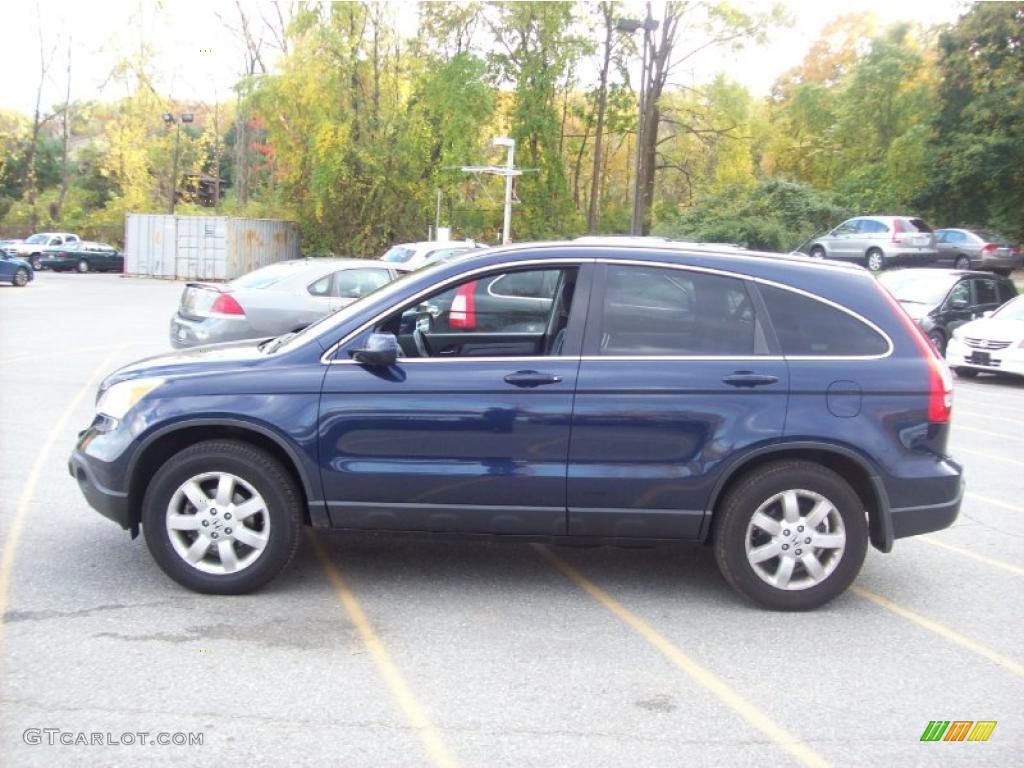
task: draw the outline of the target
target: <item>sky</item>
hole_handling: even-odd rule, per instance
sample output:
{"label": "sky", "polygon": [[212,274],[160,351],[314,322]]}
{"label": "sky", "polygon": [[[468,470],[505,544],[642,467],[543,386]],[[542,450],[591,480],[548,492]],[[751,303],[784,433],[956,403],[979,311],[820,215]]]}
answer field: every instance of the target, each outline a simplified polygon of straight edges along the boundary
{"label": "sky", "polygon": [[[108,81],[120,51],[138,46],[140,21],[144,39],[156,50],[157,87],[163,95],[182,101],[228,101],[234,98],[232,88],[242,70],[241,43],[228,26],[237,27],[236,3],[225,0],[147,0],[99,0],[96,4],[79,0],[7,0],[0,5],[0,29],[4,30],[4,72],[0,79],[0,108],[32,114],[39,80],[40,42],[38,19],[42,20],[43,49],[54,58],[43,92],[43,109],[63,101],[67,78],[67,55],[70,41],[72,100],[115,99],[122,95]],[[794,21],[793,27],[773,30],[766,45],[750,46],[738,53],[710,54],[698,61],[690,77],[700,81],[721,70],[759,95],[765,94],[777,77],[800,62],[826,23],[840,15],[862,11],[874,11],[883,22],[915,21],[928,25],[954,21],[968,3],[955,0],[781,0]],[[733,0],[739,6],[767,9],[772,0]],[[397,15],[409,25],[406,34],[415,32],[415,14],[402,13]],[[251,0],[240,0],[249,13],[258,16],[261,6]],[[626,3],[642,14],[640,2]],[[654,2],[654,14],[657,18],[659,3]]]}

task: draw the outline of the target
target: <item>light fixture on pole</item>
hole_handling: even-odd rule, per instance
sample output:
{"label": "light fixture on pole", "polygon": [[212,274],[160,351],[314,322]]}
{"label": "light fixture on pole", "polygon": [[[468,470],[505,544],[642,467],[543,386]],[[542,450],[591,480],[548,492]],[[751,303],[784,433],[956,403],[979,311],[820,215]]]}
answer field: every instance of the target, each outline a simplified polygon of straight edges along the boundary
{"label": "light fixture on pole", "polygon": [[635,157],[635,184],[631,228],[631,235],[643,235],[642,209],[643,151],[645,128],[645,119],[647,83],[650,65],[648,61],[648,52],[650,48],[650,34],[659,28],[659,21],[651,17],[649,2],[646,16],[644,20],[621,18],[616,22],[616,30],[630,34],[643,29],[643,42],[641,66],[641,81],[638,102],[638,114],[637,141]]}
{"label": "light fixture on pole", "polygon": [[511,213],[512,207],[513,177],[521,175],[527,170],[537,170],[535,169],[518,169],[514,167],[514,158],[515,140],[509,137],[497,137],[492,140],[492,145],[507,148],[506,166],[460,166],[460,170],[469,173],[483,173],[505,177],[505,185],[504,214],[502,244],[510,243],[511,233]]}
{"label": "light fixture on pole", "polygon": [[171,183],[170,198],[170,207],[169,211],[172,215],[175,211],[177,192],[178,170],[178,164],[180,145],[180,128],[182,123],[191,123],[195,120],[192,112],[184,112],[177,116],[169,112],[165,112],[162,116],[163,121],[167,126],[174,124],[176,128],[175,143],[175,147],[173,157]]}

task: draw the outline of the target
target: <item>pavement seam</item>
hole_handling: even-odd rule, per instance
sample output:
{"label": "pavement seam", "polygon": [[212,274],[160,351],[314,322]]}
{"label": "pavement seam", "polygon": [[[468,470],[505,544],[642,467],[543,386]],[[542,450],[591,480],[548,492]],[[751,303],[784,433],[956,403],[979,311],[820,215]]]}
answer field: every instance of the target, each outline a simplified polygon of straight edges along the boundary
{"label": "pavement seam", "polygon": [[665,656],[667,660],[682,671],[695,682],[712,694],[775,745],[789,753],[800,765],[826,768],[830,764],[803,742],[777,724],[719,677],[697,662],[609,594],[588,579],[579,571],[541,544],[533,544],[534,549],[551,565],[593,598]]}

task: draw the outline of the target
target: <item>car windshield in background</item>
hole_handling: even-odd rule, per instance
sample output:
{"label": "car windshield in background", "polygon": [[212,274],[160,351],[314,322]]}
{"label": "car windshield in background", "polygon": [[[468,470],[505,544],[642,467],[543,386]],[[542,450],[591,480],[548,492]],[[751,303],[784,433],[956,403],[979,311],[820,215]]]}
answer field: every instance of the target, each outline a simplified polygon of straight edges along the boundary
{"label": "car windshield in background", "polygon": [[982,230],[976,230],[972,233],[986,242],[1003,246],[1011,244],[1009,240],[1004,236],[994,232]]}
{"label": "car windshield in background", "polygon": [[1024,321],[1024,297],[1018,297],[1005,304],[993,313],[993,317],[997,317],[1001,320]]}
{"label": "car windshield in background", "polygon": [[413,249],[405,248],[396,246],[388,250],[380,260],[393,263],[399,263],[407,261],[412,258],[415,252]]}
{"label": "car windshield in background", "polygon": [[39,244],[47,242],[48,238],[44,235],[34,235],[25,240],[25,244]]}
{"label": "car windshield in background", "polygon": [[264,289],[272,286],[307,266],[307,261],[296,261],[276,263],[256,270],[231,281],[230,285],[235,288],[244,289]]}
{"label": "car windshield in background", "polygon": [[899,301],[927,305],[931,306],[940,303],[956,280],[956,275],[929,273],[924,271],[908,269],[885,273],[878,279]]}

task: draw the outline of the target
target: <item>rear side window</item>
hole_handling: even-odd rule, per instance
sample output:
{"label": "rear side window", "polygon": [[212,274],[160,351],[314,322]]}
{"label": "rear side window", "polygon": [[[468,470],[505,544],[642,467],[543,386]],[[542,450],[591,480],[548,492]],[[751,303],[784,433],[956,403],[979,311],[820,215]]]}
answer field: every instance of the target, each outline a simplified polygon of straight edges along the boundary
{"label": "rear side window", "polygon": [[872,234],[888,233],[888,226],[881,222],[866,219],[861,221],[859,228],[859,233]]}
{"label": "rear side window", "polygon": [[986,279],[973,280],[975,291],[975,303],[981,305],[998,304],[996,283],[994,280]]}
{"label": "rear side window", "polygon": [[999,299],[1000,303],[1004,303],[1016,297],[1017,294],[1014,286],[1008,283],[1000,282],[998,285],[999,294],[1000,298]]}
{"label": "rear side window", "polygon": [[754,355],[758,333],[755,311],[744,282],[740,279],[674,269],[631,266],[609,266],[601,327],[600,354],[612,356],[693,356]]}
{"label": "rear side window", "polygon": [[861,357],[887,354],[889,347],[887,340],[876,331],[857,318],[831,305],[795,292],[774,287],[762,285],[759,289],[766,304],[784,355],[789,356]]}
{"label": "rear side window", "polygon": [[361,268],[340,271],[334,274],[334,295],[341,298],[361,298],[390,281],[390,275],[388,271],[383,269]]}

